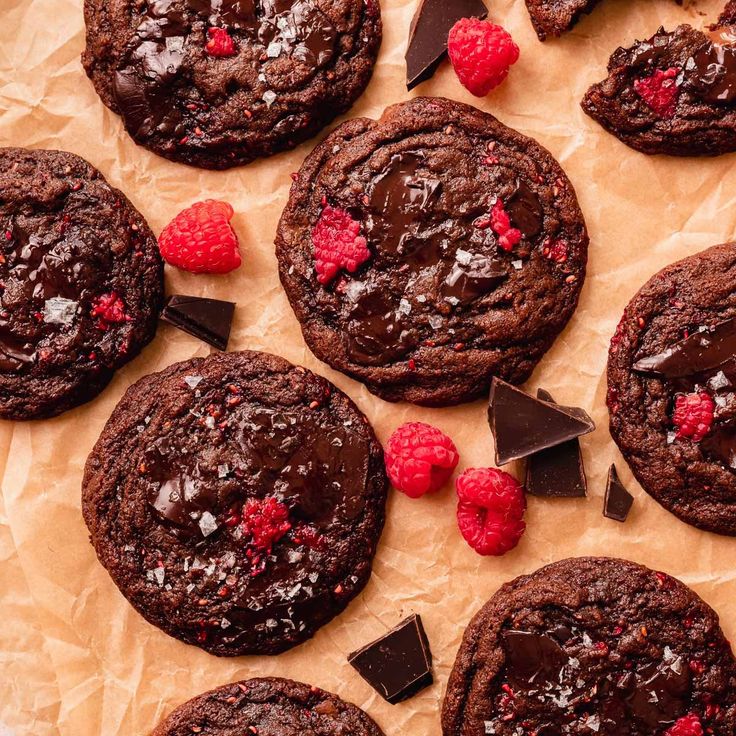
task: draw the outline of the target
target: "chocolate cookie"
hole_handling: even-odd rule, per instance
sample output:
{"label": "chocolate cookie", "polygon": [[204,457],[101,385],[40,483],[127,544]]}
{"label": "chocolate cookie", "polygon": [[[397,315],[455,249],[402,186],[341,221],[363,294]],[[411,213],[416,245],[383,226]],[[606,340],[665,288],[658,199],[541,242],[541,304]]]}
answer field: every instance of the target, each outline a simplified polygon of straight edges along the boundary
{"label": "chocolate cookie", "polygon": [[736,242],[717,246],[670,265],[651,278],[628,304],[611,343],[608,361],[608,400],[611,433],[639,482],[650,495],[681,519],[702,529],[736,536]]}
{"label": "chocolate cookie", "polygon": [[163,268],[155,238],[142,217],[121,192],[111,187],[94,167],[74,154],[57,151],[0,148],[0,418],[20,420],[53,416],[92,399],[108,384],[115,370],[131,360],[154,337],[163,296]]}
{"label": "chocolate cookie", "polygon": [[136,142],[169,159],[205,168],[223,169],[291,148],[312,136],[354,103],[369,81],[381,41],[381,20],[378,0],[85,0],[86,46],[82,63],[104,103],[123,118],[126,129]]}
{"label": "chocolate cookie", "polygon": [[364,711],[319,688],[290,680],[277,678],[259,678],[228,684],[200,695],[179,706],[156,728],[151,736],[243,736],[247,734],[262,734],[266,736],[365,736],[383,736],[382,731]]}
{"label": "chocolate cookie", "polygon": [[487,392],[492,375],[517,383],[523,382],[573,314],[585,274],[588,237],[573,187],[551,155],[536,142],[504,126],[492,116],[466,105],[440,98],[417,98],[388,108],[380,120],[354,119],[338,127],[306,160],[293,185],[278,229],[276,248],[281,280],[311,349],[323,361],[357,379],[384,399],[439,406],[471,400]]}
{"label": "chocolate cookie", "polygon": [[87,462],[82,489],[83,513],[99,558],[127,599],[149,621],[171,635],[218,655],[275,654],[306,640],[347,606],[366,584],[383,523],[387,486],[382,450],[366,418],[347,397],[325,379],[264,352],[217,353],[180,363],[140,380],[129,389],[110,418]]}
{"label": "chocolate cookie", "polygon": [[527,8],[534,28],[540,40],[544,41],[549,36],[558,36],[572,28],[583,14],[588,13],[598,4],[599,0],[526,0]]}
{"label": "chocolate cookie", "polygon": [[[542,736],[657,736],[704,733],[729,736],[736,730],[736,664],[715,612],[690,589],[667,575],[624,560],[605,558],[579,558],[560,561],[504,585],[475,616],[466,631],[449,681],[442,716],[443,736],[516,736],[521,733]],[[681,722],[677,730],[669,730],[675,722]]]}
{"label": "chocolate cookie", "polygon": [[704,32],[685,24],[670,32],[661,29],[648,40],[637,42],[628,49],[620,48],[610,57],[607,79],[590,87],[582,102],[583,109],[607,130],[632,148],[650,154],[660,153],[685,156],[721,154],[736,151],[736,3],[729,3],[715,27]]}

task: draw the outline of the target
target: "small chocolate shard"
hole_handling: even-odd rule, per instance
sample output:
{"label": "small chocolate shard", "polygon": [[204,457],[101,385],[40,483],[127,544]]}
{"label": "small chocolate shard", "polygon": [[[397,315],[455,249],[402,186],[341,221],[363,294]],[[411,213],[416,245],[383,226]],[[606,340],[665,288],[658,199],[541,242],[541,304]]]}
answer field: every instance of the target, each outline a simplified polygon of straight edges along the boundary
{"label": "small chocolate shard", "polygon": [[407,77],[407,89],[410,90],[420,83],[430,78],[434,73],[447,52],[447,42],[449,31],[458,20],[467,17],[486,18],[487,10],[482,0],[420,0],[410,27],[409,40],[406,53]]}
{"label": "small chocolate shard", "polygon": [[609,469],[604,504],[604,516],[611,519],[621,522],[626,520],[632,506],[634,500],[632,495],[628,492],[619,479],[615,464],[612,464]]}
{"label": "small chocolate shard", "polygon": [[394,704],[413,696],[433,682],[432,669],[432,657],[428,640],[419,615],[413,614],[383,636],[349,655],[347,660],[369,684],[388,702]]}
{"label": "small chocolate shard", "polygon": [[711,328],[697,331],[680,341],[661,353],[638,360],[633,366],[635,371],[663,376],[667,378],[676,378],[690,376],[713,369],[736,358],[736,317],[717,324]]}
{"label": "small chocolate shard", "polygon": [[193,336],[198,338],[220,350],[226,350],[229,338],[235,307],[234,303],[220,300],[178,295],[173,295],[168,298],[161,315],[161,319]]}
{"label": "small chocolate shard", "polygon": [[[530,495],[554,498],[565,498],[586,497],[587,483],[579,440],[575,438],[556,446],[540,451],[528,457],[526,469],[525,491]],[[548,392],[543,389],[538,389],[537,398],[548,403],[556,403]]]}
{"label": "small chocolate shard", "polygon": [[495,439],[495,460],[499,466],[561,444],[594,430],[595,424],[586,412],[579,408],[561,406],[538,399],[495,377],[492,384],[488,414],[490,426]]}

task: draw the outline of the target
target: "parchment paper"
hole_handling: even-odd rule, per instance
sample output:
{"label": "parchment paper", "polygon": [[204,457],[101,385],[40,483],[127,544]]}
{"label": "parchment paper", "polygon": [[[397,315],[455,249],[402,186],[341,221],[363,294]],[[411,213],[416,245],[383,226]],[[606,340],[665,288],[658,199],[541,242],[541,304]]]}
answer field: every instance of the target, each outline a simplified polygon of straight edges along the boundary
{"label": "parchment paper", "polygon": [[[702,0],[683,8],[668,0],[608,0],[560,41],[537,42],[522,0],[492,0],[491,17],[507,27],[522,48],[521,58],[504,86],[478,101],[461,88],[448,64],[412,94],[438,94],[473,103],[541,142],[561,161],[577,190],[591,235],[589,273],[576,316],[534,373],[526,388],[546,387],[559,402],[587,407],[599,427],[582,441],[590,484],[588,500],[529,500],[528,531],[517,549],[500,559],[478,557],[463,541],[456,527],[453,488],[417,502],[393,492],[372,580],[347,611],[311,641],[277,658],[218,659],[168,637],[134,613],[95,558],[80,512],[80,481],[86,456],[123,391],[142,375],[209,350],[204,344],[163,324],[153,345],[117,376],[99,399],[52,421],[0,424],[0,597],[0,736],[142,736],[178,703],[207,689],[240,678],[272,674],[300,679],[336,692],[366,709],[389,735],[438,736],[442,694],[463,630],[472,614],[506,580],[570,555],[603,554],[624,556],[681,577],[720,612],[727,635],[736,640],[735,540],[696,531],[662,509],[638,487],[608,435],[604,375],[607,344],[626,302],[649,275],[674,260],[735,236],[736,169],[734,156],[697,160],[647,157],[626,148],[584,115],[578,105],[586,86],[602,77],[612,49],[682,21],[701,26],[714,20],[722,2]],[[167,290],[238,301],[231,348],[267,349],[328,376],[355,399],[385,441],[394,427],[408,419],[429,421],[449,432],[460,450],[462,467],[492,465],[492,442],[483,402],[439,410],[387,404],[319,362],[308,352],[278,280],[272,242],[279,214],[287,199],[290,178],[316,140],[285,154],[225,173],[209,173],[170,163],[132,144],[118,118],[101,105],[78,60],[83,47],[82,0],[0,0],[0,145],[59,148],[85,156],[130,197],[157,233],[185,205],[208,196],[231,201],[244,253],[244,267],[225,277],[198,277],[167,268]],[[412,610],[422,614],[435,657],[435,685],[402,705],[387,705],[347,664],[345,654],[386,631]],[[385,36],[373,81],[350,114],[378,116],[386,105],[408,98],[404,83],[404,49],[415,0],[382,0]],[[624,526],[601,517],[606,468],[613,460],[636,498],[632,515]]]}

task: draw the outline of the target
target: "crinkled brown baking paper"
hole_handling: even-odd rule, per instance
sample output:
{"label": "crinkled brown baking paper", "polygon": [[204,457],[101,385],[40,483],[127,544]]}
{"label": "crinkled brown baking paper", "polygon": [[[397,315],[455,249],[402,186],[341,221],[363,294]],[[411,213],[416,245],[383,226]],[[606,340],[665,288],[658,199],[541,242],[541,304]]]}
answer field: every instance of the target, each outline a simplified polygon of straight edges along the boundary
{"label": "crinkled brown baking paper", "polygon": [[[141,736],[176,705],[202,691],[238,678],[272,674],[295,678],[332,690],[366,709],[390,736],[437,736],[444,685],[469,616],[505,581],[565,556],[591,554],[620,555],[675,574],[696,589],[721,614],[726,633],[736,638],[736,540],[698,532],[662,509],[635,484],[607,432],[604,373],[608,341],[626,302],[648,276],[672,261],[735,236],[736,169],[734,156],[697,160],[646,157],[623,146],[584,115],[578,104],[587,85],[603,76],[609,54],[616,46],[684,21],[702,27],[719,12],[719,0],[700,0],[684,9],[669,0],[606,0],[568,36],[542,44],[535,39],[522,0],[491,0],[491,18],[505,24],[521,47],[521,58],[502,87],[478,102],[463,90],[447,64],[415,93],[443,95],[478,105],[544,145],[560,160],[576,187],[591,234],[589,273],[576,316],[536,371],[527,388],[546,387],[559,402],[587,407],[599,425],[596,433],[582,439],[591,492],[587,500],[529,500],[528,530],[518,548],[501,559],[480,558],[463,542],[455,525],[453,489],[416,502],[394,492],[371,583],[347,611],[309,642],[276,658],[218,659],[166,636],[134,613],[97,561],[80,514],[80,482],[85,458],[123,390],[141,376],[209,349],[165,324],[145,353],[122,371],[98,400],[49,422],[0,423],[0,462],[4,468],[0,511],[0,736]],[[483,402],[438,411],[384,403],[352,381],[320,364],[308,351],[279,283],[272,243],[279,214],[287,199],[290,178],[314,143],[253,165],[221,173],[202,172],[163,160],[131,143],[118,119],[98,99],[79,64],[83,43],[82,0],[0,0],[0,145],[59,148],[85,156],[130,197],[157,233],[182,206],[207,196],[231,201],[237,213],[234,223],[244,247],[244,267],[226,277],[195,276],[167,268],[168,290],[238,301],[231,348],[267,349],[328,376],[356,400],[385,440],[393,428],[407,419],[427,420],[448,432],[460,448],[462,467],[492,465],[493,451]],[[435,654],[435,685],[401,705],[387,705],[346,663],[346,654],[388,629],[413,610],[422,615]],[[403,53],[415,0],[382,0],[385,36],[374,79],[351,114],[377,116],[387,104],[406,99]],[[602,518],[601,509],[606,469],[614,459],[637,500],[625,525]]]}

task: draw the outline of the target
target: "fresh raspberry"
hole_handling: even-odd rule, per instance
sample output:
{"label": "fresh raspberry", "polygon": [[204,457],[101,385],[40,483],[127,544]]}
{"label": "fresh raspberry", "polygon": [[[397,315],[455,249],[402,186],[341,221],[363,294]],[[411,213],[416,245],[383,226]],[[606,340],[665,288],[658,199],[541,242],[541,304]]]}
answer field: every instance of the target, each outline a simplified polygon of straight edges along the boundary
{"label": "fresh raspberry", "polygon": [[289,520],[289,508],[272,496],[264,499],[249,499],[243,507],[242,522],[243,531],[250,539],[249,544],[261,552],[270,553],[274,543],[280,539],[290,530],[292,525]]}
{"label": "fresh raspberry", "polygon": [[348,212],[343,209],[325,205],[319,219],[312,231],[312,240],[314,247],[315,266],[318,282],[325,285],[330,283],[342,268],[352,273],[370,257],[366,239],[360,235],[360,223],[352,218]]}
{"label": "fresh raspberry", "polygon": [[494,468],[467,469],[456,481],[456,487],[458,498],[457,517],[460,530],[464,538],[479,554],[500,556],[516,546],[526,527],[523,518],[526,506],[526,501],[523,487],[509,474]]}
{"label": "fresh raspberry", "polygon": [[101,295],[94,300],[90,312],[90,316],[97,318],[97,328],[101,330],[108,330],[110,324],[119,323],[130,320],[130,318],[125,312],[125,306],[123,301],[114,291],[109,293]]}
{"label": "fresh raspberry", "polygon": [[668,118],[674,115],[679,95],[679,89],[676,79],[679,73],[679,68],[673,67],[663,71],[657,68],[652,75],[634,81],[634,88],[637,93],[656,114],[663,118]]}
{"label": "fresh raspberry", "polygon": [[693,713],[680,718],[666,731],[664,736],[703,736],[703,729],[699,717]]}
{"label": "fresh raspberry", "polygon": [[179,213],[163,231],[158,241],[162,257],[171,265],[195,273],[227,273],[239,267],[241,263],[237,237],[229,223],[233,215],[233,209],[229,203],[213,200],[196,203]]}
{"label": "fresh raspberry", "polygon": [[688,394],[680,394],[676,397],[673,418],[673,423],[677,429],[676,438],[689,438],[696,442],[700,442],[709,431],[713,420],[714,410],[714,402],[707,392],[702,391]]}
{"label": "fresh raspberry", "polygon": [[225,28],[215,27],[208,28],[209,39],[205,46],[205,51],[210,55],[216,57],[227,57],[236,54],[235,44],[233,39]]}
{"label": "fresh raspberry", "polygon": [[412,498],[417,498],[427,493],[435,492],[445,484],[457,465],[459,458],[457,450],[451,439],[437,428],[422,422],[410,422],[404,424],[394,431],[389,439],[385,452],[385,460],[387,472],[392,483],[396,488]]}
{"label": "fresh raspberry", "polygon": [[503,202],[498,198],[491,211],[491,227],[498,236],[498,244],[501,249],[508,252],[512,251],[514,246],[519,243],[522,237],[520,230],[511,227],[510,218],[505,210]]}
{"label": "fresh raspberry", "polygon": [[502,27],[491,22],[473,18],[463,18],[456,22],[448,34],[448,52],[450,60],[461,84],[475,96],[482,97],[505,80],[511,65],[519,59],[519,49],[508,32]]}

